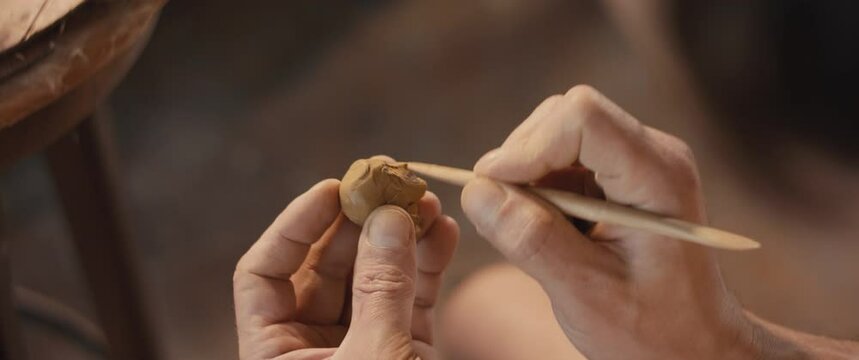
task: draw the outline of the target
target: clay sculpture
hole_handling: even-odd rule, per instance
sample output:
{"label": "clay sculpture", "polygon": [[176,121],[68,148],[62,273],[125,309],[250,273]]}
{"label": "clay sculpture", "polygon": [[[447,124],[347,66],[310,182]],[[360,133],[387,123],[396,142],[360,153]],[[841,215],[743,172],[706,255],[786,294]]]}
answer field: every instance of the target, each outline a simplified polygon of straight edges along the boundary
{"label": "clay sculpture", "polygon": [[427,186],[425,181],[409,170],[406,163],[395,163],[377,158],[355,160],[342,179],[339,191],[342,212],[355,224],[362,225],[372,211],[376,208],[383,205],[394,205],[405,209],[411,217],[416,227],[416,234],[421,234],[418,202],[424,194]]}

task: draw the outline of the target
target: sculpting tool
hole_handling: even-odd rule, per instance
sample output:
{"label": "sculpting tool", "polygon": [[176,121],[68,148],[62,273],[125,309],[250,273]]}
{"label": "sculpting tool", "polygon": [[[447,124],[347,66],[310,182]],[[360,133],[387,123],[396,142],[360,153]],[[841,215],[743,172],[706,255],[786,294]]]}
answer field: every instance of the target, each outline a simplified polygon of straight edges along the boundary
{"label": "sculpting tool", "polygon": [[[659,214],[573,193],[543,187],[521,186],[521,188],[542,198],[555,206],[565,214],[586,220],[624,226],[720,249],[735,250],[746,250],[760,248],[760,243],[743,236],[718,229],[665,216]],[[469,170],[418,162],[407,162],[409,169],[423,176],[454,185],[463,186],[476,176]]]}

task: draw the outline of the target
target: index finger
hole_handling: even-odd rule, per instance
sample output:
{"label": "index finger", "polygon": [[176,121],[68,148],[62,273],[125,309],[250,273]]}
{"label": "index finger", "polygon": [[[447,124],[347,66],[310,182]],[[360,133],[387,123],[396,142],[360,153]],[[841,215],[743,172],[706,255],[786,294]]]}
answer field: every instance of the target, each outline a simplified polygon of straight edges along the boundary
{"label": "index finger", "polygon": [[[577,161],[597,174],[596,180],[609,200],[669,215],[688,219],[698,215],[697,198],[689,197],[688,189],[697,189],[697,183],[686,186],[697,180],[690,152],[682,142],[656,130],[647,127],[592,88],[585,86],[576,86],[555,102],[551,109],[540,118],[529,120],[527,135],[511,136],[501,147],[486,154],[475,166],[475,173],[499,180],[517,183],[534,182],[550,172],[567,168]],[[677,186],[679,181],[683,181],[683,186]]]}
{"label": "index finger", "polygon": [[296,304],[294,287],[290,279],[304,261],[311,245],[319,239],[332,224],[340,212],[338,189],[340,182],[331,178],[317,184],[291,202],[259,239],[238,262],[234,276],[234,292],[238,330],[240,334],[271,324],[291,320],[295,315]]}

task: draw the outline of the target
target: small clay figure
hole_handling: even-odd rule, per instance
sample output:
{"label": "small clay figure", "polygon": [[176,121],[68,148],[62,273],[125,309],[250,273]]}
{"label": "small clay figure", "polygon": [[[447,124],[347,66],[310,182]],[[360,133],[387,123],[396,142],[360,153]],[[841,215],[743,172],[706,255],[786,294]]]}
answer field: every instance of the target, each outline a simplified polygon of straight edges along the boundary
{"label": "small clay figure", "polygon": [[355,224],[362,225],[372,211],[377,207],[388,204],[398,206],[406,210],[412,218],[416,228],[416,234],[420,235],[421,231],[418,210],[418,202],[424,194],[427,186],[425,181],[409,170],[406,163],[390,163],[380,159],[359,159],[353,163],[342,178],[339,193],[342,211]]}

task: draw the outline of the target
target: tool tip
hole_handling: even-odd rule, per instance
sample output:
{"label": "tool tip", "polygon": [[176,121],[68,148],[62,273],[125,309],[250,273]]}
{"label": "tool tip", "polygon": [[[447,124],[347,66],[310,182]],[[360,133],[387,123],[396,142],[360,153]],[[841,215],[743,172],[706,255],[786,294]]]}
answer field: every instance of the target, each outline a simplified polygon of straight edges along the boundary
{"label": "tool tip", "polygon": [[749,238],[736,234],[721,230],[707,227],[703,227],[696,229],[695,233],[700,236],[709,240],[714,246],[725,249],[734,250],[751,250],[760,248],[762,245],[758,242]]}

